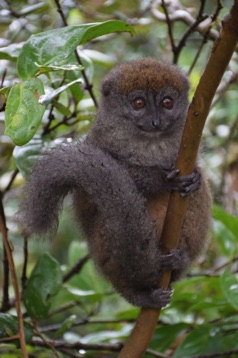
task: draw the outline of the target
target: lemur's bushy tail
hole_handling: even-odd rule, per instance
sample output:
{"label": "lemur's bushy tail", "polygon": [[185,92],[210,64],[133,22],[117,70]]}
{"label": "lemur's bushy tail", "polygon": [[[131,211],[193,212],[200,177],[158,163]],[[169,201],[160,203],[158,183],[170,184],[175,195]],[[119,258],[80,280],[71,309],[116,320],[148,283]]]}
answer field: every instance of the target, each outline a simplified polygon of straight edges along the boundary
{"label": "lemur's bushy tail", "polygon": [[[113,236],[116,232],[122,235],[124,231],[131,231],[126,233],[126,237],[133,234],[135,240],[145,234],[148,238],[148,228],[150,233],[153,226],[149,220],[145,212],[145,200],[142,195],[138,192],[133,180],[128,173],[127,170],[108,154],[89,143],[83,143],[74,145],[67,145],[56,148],[46,153],[35,165],[25,187],[25,193],[24,198],[20,207],[19,215],[25,227],[33,234],[42,235],[49,233],[53,234],[58,225],[58,218],[62,205],[64,197],[69,193],[78,189],[85,191],[100,210],[100,214],[109,230]],[[144,225],[143,233],[140,232]]]}
{"label": "lemur's bushy tail", "polygon": [[92,217],[87,218],[93,226],[93,234],[88,235],[89,250],[96,264],[119,292],[132,303],[139,306],[144,305],[149,307],[158,306],[160,302],[161,290],[155,290],[158,278],[161,271],[161,254],[154,224],[147,213],[145,198],[138,190],[127,169],[107,153],[89,143],[73,145],[68,145],[57,148],[47,153],[35,165],[26,185],[24,198],[20,208],[20,215],[26,227],[31,233],[39,236],[52,235],[58,226],[58,217],[64,197],[69,193],[78,190],[80,198],[83,191],[96,208],[96,219]]}

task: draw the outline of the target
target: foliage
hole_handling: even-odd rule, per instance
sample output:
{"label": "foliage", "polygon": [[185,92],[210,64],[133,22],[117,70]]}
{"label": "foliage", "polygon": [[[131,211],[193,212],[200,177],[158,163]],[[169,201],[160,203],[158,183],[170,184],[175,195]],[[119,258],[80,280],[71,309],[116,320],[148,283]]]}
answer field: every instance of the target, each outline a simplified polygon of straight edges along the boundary
{"label": "foliage", "polygon": [[[221,25],[221,20],[231,7],[232,1],[224,0],[222,8],[220,2],[194,1],[192,7],[189,1],[130,1],[82,1],[75,4],[70,1],[62,2],[62,8],[58,1],[0,0],[0,15],[3,20],[0,27],[0,60],[1,64],[0,115],[0,192],[1,196],[0,219],[8,224],[8,237],[14,245],[14,258],[18,277],[22,283],[24,322],[28,350],[39,357],[69,357],[114,357],[127,337],[138,314],[138,309],[131,306],[118,296],[96,271],[92,262],[87,258],[87,248],[70,220],[70,201],[66,199],[57,236],[52,243],[32,240],[28,243],[28,235],[17,224],[15,217],[24,181],[34,163],[46,149],[66,141],[81,140],[85,135],[93,120],[102,76],[116,63],[148,55],[175,62],[188,72],[191,82],[191,96],[195,88]],[[208,251],[187,277],[174,285],[174,292],[171,304],[163,310],[160,320],[145,357],[159,356],[188,357],[236,357],[238,352],[237,327],[238,323],[237,276],[238,223],[237,216],[237,147],[237,98],[238,58],[235,52],[215,97],[204,133],[205,164],[214,194],[215,203],[211,233],[212,240]],[[0,351],[2,357],[20,356],[15,305],[12,296],[12,287],[7,274],[8,268],[3,250],[3,266],[0,270],[0,282],[3,289],[0,322],[0,338],[13,337],[12,341],[3,340]],[[177,20],[173,20],[173,15],[180,15]]]}

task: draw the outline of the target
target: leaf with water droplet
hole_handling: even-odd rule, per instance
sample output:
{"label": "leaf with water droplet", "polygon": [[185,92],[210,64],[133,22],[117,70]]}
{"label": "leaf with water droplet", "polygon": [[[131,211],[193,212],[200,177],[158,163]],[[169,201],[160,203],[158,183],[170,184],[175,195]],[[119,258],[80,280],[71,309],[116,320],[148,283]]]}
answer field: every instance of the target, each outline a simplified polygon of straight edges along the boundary
{"label": "leaf with water droplet", "polygon": [[42,117],[45,110],[45,107],[39,104],[39,97],[44,94],[44,88],[41,79],[32,79],[22,83],[18,83],[14,84],[9,94],[6,107],[5,118],[6,125],[5,132],[6,135],[10,136],[14,143],[18,145],[23,145],[30,141],[38,129],[41,122]]}

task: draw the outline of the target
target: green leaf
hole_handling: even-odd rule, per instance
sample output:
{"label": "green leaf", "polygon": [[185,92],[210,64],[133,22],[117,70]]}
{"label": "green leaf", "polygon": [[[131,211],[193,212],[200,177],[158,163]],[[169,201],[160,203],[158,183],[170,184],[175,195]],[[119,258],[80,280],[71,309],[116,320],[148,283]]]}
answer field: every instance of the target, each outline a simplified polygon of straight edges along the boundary
{"label": "green leaf", "polygon": [[73,53],[77,46],[100,36],[105,35],[110,33],[127,31],[133,34],[134,30],[132,27],[121,21],[112,20],[100,23],[93,23],[76,26],[70,26],[63,28],[51,30],[36,35],[32,35],[26,43],[25,43],[19,56],[17,66],[19,75],[22,80],[26,80],[37,74],[39,70],[36,63],[42,66],[46,66],[50,64],[54,64],[56,65],[63,61],[65,63],[69,56]]}
{"label": "green leaf", "polygon": [[77,316],[75,315],[71,315],[71,316],[67,318],[64,322],[62,322],[60,329],[56,331],[55,336],[55,338],[61,338],[65,332],[69,331],[69,330],[75,322],[77,320]]}
{"label": "green leaf", "polygon": [[0,89],[0,95],[4,95],[8,93],[10,91],[11,87],[4,87]]}
{"label": "green leaf", "polygon": [[70,109],[61,103],[54,101],[52,103],[55,108],[62,114],[65,116],[70,116],[71,114],[71,113]]}
{"label": "green leaf", "polygon": [[[8,314],[0,313],[0,339],[4,338],[9,337],[18,333],[18,317]],[[26,322],[24,322],[24,326],[26,342],[30,343],[31,340],[33,335],[33,327],[29,324]],[[15,341],[10,341],[18,346],[19,346],[19,341],[17,340],[13,340]]]}
{"label": "green leaf", "polygon": [[185,323],[176,323],[178,324],[166,325],[162,325],[157,327],[151,343],[151,348],[158,350],[162,352],[170,348],[179,336],[183,335],[186,330],[186,329],[190,327]]}
{"label": "green leaf", "polygon": [[[90,259],[83,267],[79,274],[73,276],[67,284],[71,292],[82,296],[85,295],[93,296],[93,295],[97,298],[101,298],[101,294],[110,289],[109,284],[105,280],[99,273],[95,267],[94,263]],[[71,266],[78,262],[84,255],[88,253],[87,247],[84,242],[73,241],[70,246],[68,251],[69,255],[69,261]],[[80,279],[78,278],[80,274]]]}
{"label": "green leaf", "polygon": [[11,137],[11,138],[16,145],[23,145],[29,141],[34,135],[38,129],[41,122],[42,116],[46,108],[39,104],[39,98],[44,92],[44,88],[41,79],[32,79],[22,83],[18,83],[14,84],[9,94],[6,107],[6,125],[5,134]]}
{"label": "green leaf", "polygon": [[218,247],[222,254],[230,258],[234,256],[237,251],[238,247],[237,235],[238,229],[238,218],[228,213],[221,208],[215,204],[213,211],[213,216],[214,218],[212,227],[214,236],[219,244]]}
{"label": "green leaf", "polygon": [[228,270],[225,270],[223,274],[220,279],[221,285],[221,287],[225,296],[227,300],[232,306],[234,309],[238,310],[238,280],[234,274]]}
{"label": "green leaf", "polygon": [[189,358],[192,356],[201,356],[205,355],[207,356],[211,355],[213,357],[221,356],[221,353],[223,353],[222,357],[227,357],[226,352],[229,352],[232,348],[233,350],[237,349],[238,343],[237,345],[238,333],[233,329],[227,331],[223,329],[215,322],[212,324],[205,324],[198,327],[193,330],[184,340],[180,345],[173,356],[175,358]]}
{"label": "green leaf", "polygon": [[10,44],[9,46],[0,48],[0,60],[6,59],[7,60],[14,62],[16,62],[20,52],[22,48],[22,44]]}
{"label": "green leaf", "polygon": [[221,208],[219,206],[215,205],[213,211],[213,215],[215,219],[221,222],[237,237],[238,229],[238,218],[228,213]]}
{"label": "green leaf", "polygon": [[24,293],[24,303],[28,313],[33,319],[42,319],[47,317],[50,308],[51,302],[51,296],[56,295],[60,288],[62,283],[62,276],[61,272],[60,267],[57,261],[47,254],[43,254],[45,255],[41,256],[32,273],[29,279],[26,289]]}
{"label": "green leaf", "polygon": [[17,167],[25,178],[27,177],[31,170],[34,163],[38,160],[39,160],[42,155],[43,143],[41,137],[36,135],[27,145],[23,146],[15,146],[14,150],[13,151],[13,156],[15,163]]}
{"label": "green leaf", "polygon": [[231,259],[232,258],[233,258],[237,251],[237,246],[238,244],[236,236],[220,221],[213,219],[212,224],[212,231],[214,239],[217,241],[219,251],[220,251],[222,255],[224,255]]}
{"label": "green leaf", "polygon": [[178,348],[175,353],[174,358],[189,358],[194,355],[198,355],[204,353],[209,354],[207,353],[219,352],[221,347],[219,346],[222,341],[222,334],[217,330],[213,327],[209,325],[202,325],[192,331],[185,339]]}

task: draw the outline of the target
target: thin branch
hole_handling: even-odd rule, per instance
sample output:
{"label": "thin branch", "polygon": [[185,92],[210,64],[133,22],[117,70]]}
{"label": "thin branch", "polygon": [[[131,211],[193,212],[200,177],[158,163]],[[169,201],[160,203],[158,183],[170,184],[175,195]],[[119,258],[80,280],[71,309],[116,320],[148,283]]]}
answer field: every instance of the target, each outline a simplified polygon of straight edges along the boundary
{"label": "thin branch", "polygon": [[[47,340],[47,345],[50,344],[57,350],[58,349],[77,349],[75,350],[83,349],[87,351],[88,350],[104,351],[115,352],[119,352],[122,346],[122,344],[120,343],[108,344],[109,343],[93,344],[94,343],[90,344],[90,343],[86,344],[79,341],[75,342],[76,343],[71,343],[61,340]],[[34,338],[32,342],[34,346],[37,346],[46,347],[46,342],[36,338]]]}
{"label": "thin branch", "polygon": [[[66,304],[55,309],[52,309],[48,314],[48,318],[60,313],[67,311],[68,311],[72,308],[79,306],[81,306],[81,302],[79,301],[73,301],[72,303]],[[47,326],[46,329],[48,329],[48,327],[50,332],[52,326],[51,326]],[[57,330],[61,327],[59,327],[55,330]],[[53,326],[54,328],[56,325]],[[40,331],[42,332],[41,328]]]}
{"label": "thin branch", "polygon": [[[76,320],[72,325],[72,327],[76,327],[85,325],[102,324],[110,324],[110,325],[114,324],[119,325],[117,324],[134,323],[136,319],[92,319],[87,317],[85,318]],[[44,334],[46,333],[58,331],[61,327],[63,325],[59,324],[53,324],[51,325],[46,326],[42,327],[39,327],[39,332]],[[65,311],[67,309],[66,305],[65,307]]]}
{"label": "thin branch", "polygon": [[2,300],[1,311],[4,312],[8,311],[11,306],[9,298],[9,267],[7,257],[7,255],[5,247],[3,249],[3,281]]}
{"label": "thin branch", "polygon": [[[178,1],[175,3],[180,5],[175,9],[172,8],[170,14],[169,19],[170,17],[170,22],[181,21],[190,26],[195,22],[195,20],[191,14],[181,6],[179,2]],[[162,5],[161,4],[162,0],[156,0],[152,2],[151,7],[151,12],[152,14],[158,21],[167,22],[167,20],[165,14],[158,10],[158,7]],[[199,33],[203,35],[205,33],[206,33],[212,21],[212,19],[208,20],[208,19],[198,24],[196,29]],[[209,32],[209,39],[213,40],[213,41],[217,39],[219,35],[218,31],[217,31],[213,29]],[[171,7],[173,3],[174,2],[171,2]]]}
{"label": "thin branch", "polygon": [[28,239],[27,235],[24,235],[24,246],[23,250],[24,256],[22,272],[21,279],[22,291],[23,293],[26,286],[27,280],[27,276],[26,271],[27,273],[28,254]]}
{"label": "thin branch", "polygon": [[[12,283],[15,295],[15,303],[18,319],[19,339],[23,358],[27,358],[28,354],[26,349],[26,345],[24,327],[24,323],[22,314],[21,309],[21,302],[18,284],[17,277],[15,269],[14,261],[12,255],[12,250],[10,245],[8,239],[7,229],[5,221],[4,216],[0,215],[0,231],[2,234],[3,241],[7,256],[7,257],[9,264],[9,268],[11,273]],[[2,204],[2,200],[1,203],[1,207],[3,207]]]}
{"label": "thin branch", "polygon": [[44,346],[48,348],[52,351],[52,355],[56,358],[60,358],[60,356],[57,351],[55,347],[55,342],[53,340],[49,340],[44,337],[38,330],[37,323],[35,322],[34,328],[34,332],[37,337],[39,337],[39,338],[44,345]]}
{"label": "thin branch", "polygon": [[[188,72],[188,75],[190,75],[199,57],[202,52],[203,46],[207,43],[209,36],[210,33],[212,29],[212,23],[216,21],[220,12],[221,11],[223,7],[221,1],[219,0],[217,0],[217,7],[215,13],[212,15],[211,16],[212,21],[210,24],[208,29],[203,36],[203,40],[197,51],[197,52],[191,65]],[[199,13],[201,13],[202,15],[201,9],[201,7]]]}
{"label": "thin branch", "polygon": [[64,26],[68,26],[67,20],[65,16],[59,0],[55,0],[55,3],[57,7],[57,11],[58,11],[62,19]]}
{"label": "thin branch", "polygon": [[90,258],[90,256],[89,254],[85,256],[74,265],[68,273],[64,275],[63,279],[63,283],[64,283],[71,279],[74,275],[79,273],[85,264]]}
{"label": "thin branch", "polygon": [[221,0],[217,0],[217,7],[215,13],[210,17],[212,18],[212,22],[215,22],[217,19],[220,12],[223,8],[223,5]]}
{"label": "thin branch", "polygon": [[167,6],[165,5],[165,1],[163,0],[161,1],[161,5],[164,11],[165,15],[168,28],[168,32],[171,45],[172,50],[175,56],[176,51],[176,47],[175,42],[173,36],[172,25],[172,21],[171,23],[170,18],[167,10]]}
{"label": "thin branch", "polygon": [[7,186],[6,187],[3,192],[3,196],[10,190],[13,183],[16,177],[19,172],[20,171],[16,168],[12,174],[9,182]]}
{"label": "thin branch", "polygon": [[[208,16],[203,14],[206,1],[207,0],[201,0],[201,5],[197,16],[195,21],[191,24],[185,32],[181,39],[176,47],[176,50],[174,54],[174,61],[175,65],[178,61],[178,58],[180,53],[182,49],[185,45],[188,38],[197,28],[201,22],[202,22],[209,17]],[[210,31],[210,26],[209,29]]]}
{"label": "thin branch", "polygon": [[[213,108],[219,101],[220,103],[221,98],[226,92],[228,90],[229,86],[238,81],[238,70],[236,70],[229,76],[228,75],[226,79],[225,77],[224,80],[219,87],[216,94],[216,98],[214,100],[212,104]],[[229,71],[229,68],[228,69]]]}
{"label": "thin branch", "polygon": [[54,108],[54,106],[55,105],[51,104],[48,116],[48,121],[45,126],[44,126],[42,135],[49,134],[47,133],[51,132],[52,128],[50,128],[52,122],[54,118],[53,112]]}
{"label": "thin branch", "polygon": [[231,262],[230,260],[224,263],[219,265],[208,271],[209,276],[210,275],[213,275],[219,271],[223,270],[227,267],[232,265],[233,264],[238,261],[238,257],[237,256],[233,258]]}
{"label": "thin branch", "polygon": [[3,88],[5,79],[7,74],[7,69],[4,69],[3,74],[2,72],[2,76],[0,82],[0,88]]}
{"label": "thin branch", "polygon": [[[2,306],[1,310],[5,312],[6,311],[10,308],[9,293],[9,266],[7,258],[7,255],[5,247],[4,246],[3,253],[3,273],[4,271],[3,279],[3,291],[2,302]],[[2,220],[4,227],[6,227],[6,220],[3,205],[2,201],[3,197],[3,193],[1,191],[0,194],[0,216]]]}
{"label": "thin branch", "polygon": [[[98,104],[95,95],[93,91],[93,86],[89,81],[86,73],[84,69],[81,70],[83,78],[85,82],[85,88],[89,93],[96,107],[98,106]],[[58,11],[62,19],[64,26],[68,26],[67,20],[65,16],[59,0],[55,0],[55,3],[57,7],[57,11]],[[83,66],[81,59],[76,48],[75,53],[75,55],[77,60],[79,64]]]}
{"label": "thin branch", "polygon": [[196,64],[202,52],[202,50],[205,44],[207,43],[208,37],[209,32],[206,33],[208,34],[205,34],[201,43],[198,49],[191,65],[187,74],[188,74],[188,76],[190,75]]}

